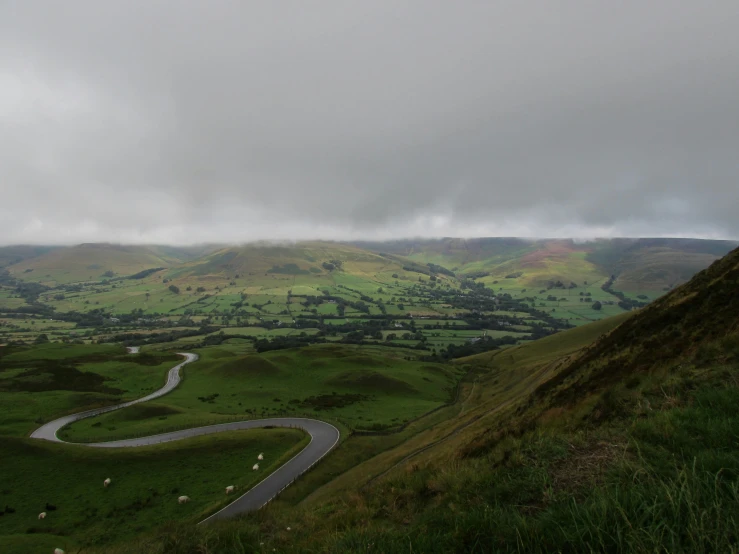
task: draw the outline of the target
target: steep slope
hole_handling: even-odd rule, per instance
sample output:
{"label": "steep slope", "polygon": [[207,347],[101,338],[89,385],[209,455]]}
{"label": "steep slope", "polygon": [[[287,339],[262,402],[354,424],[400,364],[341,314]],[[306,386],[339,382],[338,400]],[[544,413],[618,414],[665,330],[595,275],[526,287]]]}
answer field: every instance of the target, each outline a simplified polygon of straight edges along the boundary
{"label": "steep slope", "polygon": [[670,367],[680,362],[703,356],[712,345],[737,334],[739,330],[739,248],[699,273],[689,282],[653,303],[612,332],[589,347],[580,358],[561,371],[555,378],[540,387],[536,394],[553,396],[556,401],[573,400],[594,389],[605,387],[635,375]]}
{"label": "steep slope", "polygon": [[596,241],[586,256],[586,260],[593,263],[606,274],[618,276],[613,286],[618,290],[655,290],[680,284],[690,279],[694,274],[703,269],[738,245],[735,241],[684,239],[644,239],[613,239],[606,241]]}

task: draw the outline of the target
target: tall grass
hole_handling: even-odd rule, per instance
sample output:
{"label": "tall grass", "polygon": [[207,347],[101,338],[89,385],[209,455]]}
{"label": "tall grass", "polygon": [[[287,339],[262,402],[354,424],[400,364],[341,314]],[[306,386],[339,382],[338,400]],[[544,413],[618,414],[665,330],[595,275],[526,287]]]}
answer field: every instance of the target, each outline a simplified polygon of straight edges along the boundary
{"label": "tall grass", "polygon": [[694,553],[739,552],[739,388],[706,386],[638,420],[622,420],[608,429],[601,428],[585,433],[537,432],[520,439],[508,439],[501,447],[478,458],[452,461],[440,468],[413,467],[365,492],[334,500],[315,511],[274,507],[238,520],[203,529],[172,528],[119,552],[166,553],[203,553],[282,552],[373,552],[394,553],[503,552],[507,553],[594,552]]}

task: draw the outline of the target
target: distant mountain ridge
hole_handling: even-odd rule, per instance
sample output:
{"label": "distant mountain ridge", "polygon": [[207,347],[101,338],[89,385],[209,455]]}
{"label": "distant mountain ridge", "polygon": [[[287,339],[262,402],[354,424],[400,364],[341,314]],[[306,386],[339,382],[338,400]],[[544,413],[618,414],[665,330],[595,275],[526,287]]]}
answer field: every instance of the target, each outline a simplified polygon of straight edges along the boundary
{"label": "distant mountain ridge", "polygon": [[451,271],[459,278],[471,277],[489,286],[500,280],[520,288],[545,286],[549,283],[604,283],[613,276],[612,288],[626,291],[664,291],[679,285],[739,244],[733,241],[672,238],[602,239],[583,241],[572,239],[532,239],[508,237],[466,239],[454,238],[402,240],[382,242],[339,242],[251,243],[243,245],[203,245],[188,247],[157,245],[126,245],[103,243],[87,243],[69,247],[15,246],[0,247],[0,268],[6,268],[12,276],[25,281],[59,283],[100,280],[104,275],[127,276],[149,269],[163,267],[169,269],[173,278],[184,276],[216,276],[284,270],[285,264],[299,273],[328,274],[322,264],[332,259],[347,262],[346,272],[362,272],[369,268],[404,266],[422,270],[435,265],[434,271]]}
{"label": "distant mountain ridge", "polygon": [[586,279],[604,280],[612,275],[616,276],[613,288],[627,290],[660,290],[686,282],[690,277],[739,245],[738,241],[671,238],[635,238],[595,239],[591,241],[581,241],[574,239],[529,239],[512,237],[463,239],[453,238],[407,240],[383,242],[356,242],[350,243],[369,250],[403,256],[415,261],[444,265],[462,275],[488,273],[491,280],[504,279],[509,275],[521,272],[521,282],[541,286],[548,281]]}

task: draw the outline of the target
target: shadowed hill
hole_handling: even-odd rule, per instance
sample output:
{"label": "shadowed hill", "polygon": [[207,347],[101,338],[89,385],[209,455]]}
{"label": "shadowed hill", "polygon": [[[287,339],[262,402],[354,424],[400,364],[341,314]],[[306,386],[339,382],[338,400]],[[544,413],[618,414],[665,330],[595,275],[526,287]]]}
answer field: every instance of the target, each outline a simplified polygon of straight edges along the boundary
{"label": "shadowed hill", "polygon": [[0,268],[21,262],[25,260],[40,256],[59,247],[49,246],[25,245],[18,245],[14,246],[8,246],[0,247]]}
{"label": "shadowed hill", "polygon": [[739,248],[699,273],[690,281],[652,304],[597,341],[584,352],[582,356],[537,390],[537,396],[554,395],[555,402],[574,401],[586,393],[619,382],[636,373],[644,373],[680,362],[704,357],[711,344],[723,341],[739,332]]}
{"label": "shadowed hill", "polygon": [[56,249],[13,265],[8,268],[12,275],[25,281],[32,281],[44,283],[67,283],[101,279],[107,277],[128,276],[150,268],[165,267],[179,263],[178,259],[158,253],[148,246],[131,246],[114,244],[94,243]]}

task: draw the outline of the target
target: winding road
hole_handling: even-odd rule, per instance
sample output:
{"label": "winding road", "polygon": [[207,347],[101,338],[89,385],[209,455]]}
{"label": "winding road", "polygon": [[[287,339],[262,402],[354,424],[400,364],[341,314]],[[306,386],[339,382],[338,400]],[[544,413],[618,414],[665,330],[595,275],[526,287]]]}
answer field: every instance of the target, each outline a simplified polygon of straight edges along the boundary
{"label": "winding road", "polygon": [[[287,427],[304,429],[311,437],[310,443],[295,456],[247,492],[222,509],[199,523],[201,524],[219,519],[225,519],[244,513],[260,509],[270,501],[302,474],[314,465],[336,446],[340,437],[338,429],[332,425],[318,420],[303,418],[270,418],[227,423],[200,427],[144,437],[106,442],[84,444],[84,446],[100,448],[116,448],[145,446],[180,440],[203,435],[229,431],[270,427]],[[96,416],[160,397],[168,393],[178,386],[181,380],[180,369],[199,358],[195,353],[179,353],[185,360],[169,370],[165,385],[160,389],[144,397],[117,405],[98,408],[65,416],[45,424],[33,432],[30,437],[36,439],[69,444],[58,438],[57,433],[68,424],[87,418]],[[138,347],[129,347],[129,353],[138,353]]]}

